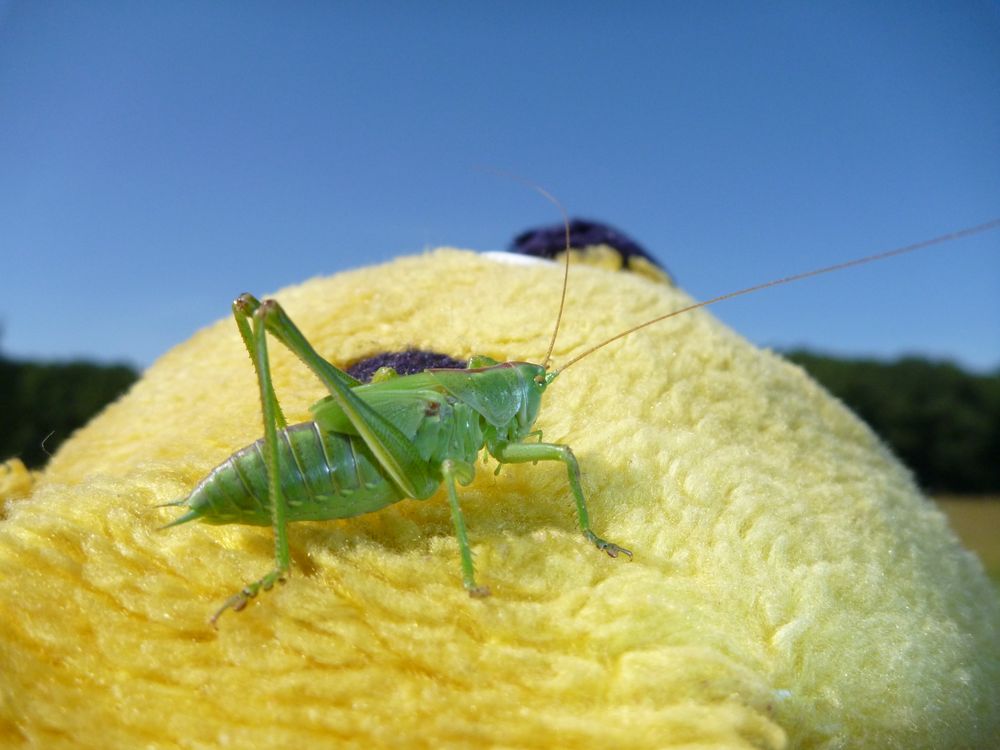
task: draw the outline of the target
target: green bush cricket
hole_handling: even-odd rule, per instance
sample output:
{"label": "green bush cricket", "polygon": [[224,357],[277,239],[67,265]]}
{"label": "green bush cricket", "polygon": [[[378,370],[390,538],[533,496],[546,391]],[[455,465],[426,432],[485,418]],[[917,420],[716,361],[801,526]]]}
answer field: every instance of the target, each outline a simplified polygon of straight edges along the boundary
{"label": "green bush cricket", "polygon": [[[604,346],[676,315],[742,295],[898,255],[1000,227],[1000,219],[899,248],[749,287],[681,308],[628,329],[592,347],[556,369],[549,368],[567,291],[570,241],[569,224],[564,211],[567,250],[560,306],[548,351],[541,365],[517,361],[499,362],[475,355],[465,368],[432,368],[406,376],[383,367],[369,383],[363,383],[321,357],[276,301],[243,294],[231,305],[236,324],[256,370],[263,416],[264,437],[231,455],[182,499],[166,505],[187,507],[187,512],[163,528],[198,520],[213,524],[271,525],[275,533],[275,565],[268,573],[231,596],[211,618],[213,625],[226,609],[241,610],[262,590],[268,591],[290,571],[287,525],[292,521],[342,519],[373,512],[406,498],[425,500],[445,486],[459,547],[463,584],[472,597],[488,596],[488,589],[477,584],[469,542],[456,485],[468,485],[474,478],[475,462],[484,450],[501,465],[555,460],[564,464],[581,531],[586,539],[613,558],[633,552],[598,536],[591,527],[578,463],[569,445],[541,442],[541,433],[533,428],[547,387],[566,369]],[[292,351],[324,385],[330,394],[310,406],[313,421],[288,426],[272,385],[268,355],[268,334]],[[563,209],[551,195],[536,187],[544,196]]]}

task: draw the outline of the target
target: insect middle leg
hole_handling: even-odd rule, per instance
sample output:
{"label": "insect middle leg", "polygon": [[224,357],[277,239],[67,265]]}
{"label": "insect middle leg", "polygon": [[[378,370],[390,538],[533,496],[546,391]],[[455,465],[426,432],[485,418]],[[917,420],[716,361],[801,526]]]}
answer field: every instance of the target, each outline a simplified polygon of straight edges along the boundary
{"label": "insect middle leg", "polygon": [[579,525],[586,538],[611,557],[616,557],[620,554],[626,555],[631,559],[633,555],[631,551],[599,537],[592,531],[587,508],[580,480],[580,471],[578,463],[571,449],[565,445],[540,442],[536,444],[514,443],[505,445],[497,449],[494,455],[502,463],[517,463],[541,461],[560,461],[566,465],[570,487],[576,503]]}
{"label": "insect middle leg", "polygon": [[448,459],[442,463],[441,470],[444,481],[446,485],[452,517],[460,550],[464,585],[470,596],[477,598],[489,596],[490,592],[488,587],[476,585],[474,575],[474,567],[463,514],[459,504],[456,489],[456,480],[465,486],[473,479],[474,469],[470,464],[452,459]]}

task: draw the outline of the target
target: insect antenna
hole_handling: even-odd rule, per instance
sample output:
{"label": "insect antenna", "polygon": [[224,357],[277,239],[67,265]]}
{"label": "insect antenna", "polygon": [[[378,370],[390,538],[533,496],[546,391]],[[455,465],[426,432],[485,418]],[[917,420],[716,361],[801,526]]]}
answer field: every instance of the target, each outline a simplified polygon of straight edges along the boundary
{"label": "insect antenna", "polygon": [[556,206],[562,215],[565,234],[565,252],[564,273],[559,307],[552,336],[542,365],[543,369],[548,370],[564,310],[568,286],[568,277],[570,262],[570,225],[568,213],[563,205],[550,193],[540,186],[528,183],[532,188]]}
{"label": "insect antenna", "polygon": [[988,222],[948,233],[931,239],[839,263],[829,266],[777,279],[725,294],[678,309],[635,326],[619,333],[577,355],[552,373],[553,378],[569,367],[611,343],[628,336],[640,330],[678,315],[727,300],[777,286],[787,284],[865,264],[886,259],[931,246],[979,234],[1000,227],[1000,219],[995,219]]}
{"label": "insect antenna", "polygon": [[569,215],[562,203],[552,194],[541,186],[515,174],[489,167],[477,167],[481,171],[488,172],[500,177],[506,178],[522,184],[537,192],[556,207],[562,215],[565,232],[565,261],[561,297],[553,333],[542,365],[543,369],[548,370],[563,315],[567,293],[570,258],[570,245],[571,239]]}

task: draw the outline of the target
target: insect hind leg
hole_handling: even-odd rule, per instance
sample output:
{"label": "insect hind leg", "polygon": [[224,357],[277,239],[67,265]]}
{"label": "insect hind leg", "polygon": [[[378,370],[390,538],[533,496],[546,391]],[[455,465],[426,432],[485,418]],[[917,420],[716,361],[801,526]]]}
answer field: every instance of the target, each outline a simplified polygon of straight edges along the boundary
{"label": "insect hind leg", "polygon": [[[269,497],[275,541],[275,567],[258,580],[247,585],[224,603],[211,619],[213,626],[226,610],[240,611],[262,590],[270,590],[276,582],[283,582],[290,565],[290,556],[287,532],[287,513],[286,502],[281,486],[281,470],[277,432],[286,425],[274,391],[269,364],[266,333],[266,318],[271,307],[269,303],[260,303],[250,295],[243,295],[233,303],[233,310],[241,336],[251,356],[258,378],[264,426],[264,456],[268,480]],[[247,322],[248,316],[253,318],[253,327]]]}
{"label": "insect hind leg", "polygon": [[[252,319],[257,310],[261,307],[261,302],[249,293],[245,293],[232,302],[232,310],[236,324],[255,371],[259,380],[260,374],[257,351],[257,336],[247,319]],[[278,429],[284,429],[288,424],[279,405],[275,399],[275,410]]]}

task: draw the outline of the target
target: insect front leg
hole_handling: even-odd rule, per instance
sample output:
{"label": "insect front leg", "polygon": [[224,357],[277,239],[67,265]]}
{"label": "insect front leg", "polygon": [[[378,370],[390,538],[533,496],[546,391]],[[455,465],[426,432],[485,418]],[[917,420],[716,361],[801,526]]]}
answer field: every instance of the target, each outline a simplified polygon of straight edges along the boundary
{"label": "insect front leg", "polygon": [[559,461],[566,464],[569,482],[576,504],[580,527],[586,538],[613,558],[622,553],[632,559],[633,553],[627,549],[598,537],[591,529],[589,516],[580,480],[580,471],[578,463],[571,449],[565,445],[538,442],[537,444],[512,443],[500,446],[492,453],[502,463],[518,463],[544,461]]}
{"label": "insect front leg", "polygon": [[452,517],[460,550],[464,585],[470,596],[477,598],[489,596],[490,592],[488,587],[477,585],[474,578],[474,567],[463,514],[459,505],[456,488],[456,480],[465,486],[473,479],[474,471],[470,464],[452,459],[448,459],[442,463],[441,470],[447,490]]}
{"label": "insect front leg", "polygon": [[226,609],[241,611],[260,590],[270,590],[276,582],[282,581],[290,566],[290,555],[287,535],[286,502],[281,487],[281,468],[279,458],[277,431],[285,426],[285,421],[278,404],[271,377],[267,347],[265,319],[267,308],[257,305],[247,312],[253,316],[253,327],[252,332],[236,302],[234,311],[241,334],[253,360],[258,379],[263,415],[265,450],[264,455],[268,479],[269,500],[275,539],[275,567],[260,579],[249,584],[225,602],[211,619],[213,626]]}

